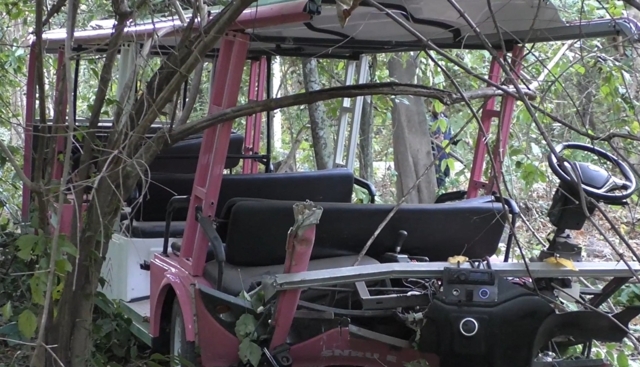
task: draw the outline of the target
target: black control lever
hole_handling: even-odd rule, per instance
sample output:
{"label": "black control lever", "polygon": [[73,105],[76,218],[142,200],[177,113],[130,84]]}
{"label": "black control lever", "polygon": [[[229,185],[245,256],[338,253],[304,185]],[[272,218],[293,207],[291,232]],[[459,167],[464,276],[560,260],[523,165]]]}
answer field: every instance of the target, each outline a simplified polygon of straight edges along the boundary
{"label": "black control lever", "polygon": [[399,254],[404,243],[408,235],[407,231],[401,230],[398,233],[398,238],[396,242],[395,251],[396,254]]}
{"label": "black control lever", "polygon": [[380,258],[380,262],[385,263],[407,263],[411,262],[410,256],[400,254],[402,247],[408,235],[406,231],[402,230],[398,232],[398,237],[395,243],[394,250],[396,252],[387,252]]}

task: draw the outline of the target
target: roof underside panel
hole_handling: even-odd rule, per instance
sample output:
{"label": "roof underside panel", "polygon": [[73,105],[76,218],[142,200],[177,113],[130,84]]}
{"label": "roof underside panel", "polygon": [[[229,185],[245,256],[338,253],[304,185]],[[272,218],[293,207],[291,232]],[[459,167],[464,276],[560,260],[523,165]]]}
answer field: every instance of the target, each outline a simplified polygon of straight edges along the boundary
{"label": "roof underside panel", "polygon": [[[336,13],[335,0],[323,0],[321,15],[305,16],[306,0],[261,0],[251,9],[246,11],[239,21],[240,27],[252,36],[251,55],[270,55],[329,57],[356,57],[363,53],[395,52],[420,50],[423,46],[404,29],[384,14],[365,4],[356,9],[344,28],[340,26]],[[545,42],[584,38],[604,37],[619,34],[637,40],[638,23],[630,19],[608,19],[579,23],[568,23],[560,18],[558,10],[551,2],[536,0],[491,0],[491,7],[495,16],[495,21],[485,1],[471,0],[456,0],[458,4],[477,26],[494,47],[499,47],[501,38],[505,40],[508,48],[512,44]],[[380,4],[391,10],[425,37],[441,48],[454,49],[480,49],[484,46],[469,26],[447,0],[381,0]],[[178,40],[180,24],[176,19],[166,19],[149,23],[132,24],[127,31],[129,41],[143,42],[162,28],[172,28],[177,30],[164,36],[154,48],[161,53],[171,48]],[[111,35],[110,23],[102,23],[103,28],[79,31],[75,36],[76,45],[94,49]],[[52,31],[45,33],[44,38],[48,51],[54,51],[64,43],[64,31]]]}

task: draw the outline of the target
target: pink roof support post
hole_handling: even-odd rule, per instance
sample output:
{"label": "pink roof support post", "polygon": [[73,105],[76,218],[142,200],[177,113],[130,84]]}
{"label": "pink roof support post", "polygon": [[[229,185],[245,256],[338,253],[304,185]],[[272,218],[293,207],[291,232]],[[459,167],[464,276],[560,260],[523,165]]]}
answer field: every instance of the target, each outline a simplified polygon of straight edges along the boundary
{"label": "pink roof support post", "polygon": [[[513,96],[507,95],[502,97],[501,114],[500,118],[501,124],[501,129],[499,139],[499,143],[494,146],[493,158],[495,163],[495,175],[492,175],[490,182],[490,186],[496,192],[501,180],[502,166],[506,152],[509,139],[509,135],[516,102],[516,100]],[[525,48],[521,46],[515,46],[512,52],[511,63],[511,72],[515,79],[512,84],[518,83],[522,66],[522,62],[525,52]],[[494,183],[494,176],[498,181]]]}
{"label": "pink roof support post", "polygon": [[[478,196],[480,190],[486,190],[489,186],[483,179],[483,172],[485,159],[487,151],[486,141],[488,138],[491,128],[492,119],[500,117],[500,111],[495,109],[497,97],[491,97],[486,102],[482,110],[481,119],[482,129],[479,129],[476,141],[474,157],[471,170],[469,184],[467,192],[467,198],[474,198]],[[501,69],[495,57],[491,62],[488,79],[495,83],[499,83],[501,76]],[[502,57],[503,53],[499,52],[497,57]]]}
{"label": "pink roof support post", "polygon": [[[25,124],[24,131],[24,153],[23,172],[27,178],[32,179],[33,129],[35,116],[36,84],[35,80],[36,76],[36,48],[34,43],[31,47],[28,64],[28,70],[26,90]],[[22,195],[22,222],[27,223],[30,219],[29,212],[31,199],[29,186],[23,184]]]}
{"label": "pink roof support post", "polygon": [[[266,57],[261,57],[259,61],[252,61],[251,66],[250,82],[249,87],[249,101],[263,100],[264,98],[267,70],[267,62]],[[260,150],[260,146],[262,119],[262,113],[258,113],[247,117],[245,135],[244,154],[248,155],[259,154]],[[258,172],[259,163],[254,159],[245,159],[243,162],[243,174],[256,173]]]}
{"label": "pink roof support post", "polygon": [[[305,203],[296,203],[293,208],[294,212],[295,222],[293,226],[288,233],[286,245],[286,254],[283,273],[288,274],[304,272],[308,270],[308,266],[310,261],[316,233],[316,226],[319,222],[322,212],[322,208],[315,204],[307,202]],[[279,293],[273,321],[274,328],[273,335],[270,345],[271,352],[276,348],[286,343],[299,302],[302,289],[292,289]]]}
{"label": "pink roof support post", "polygon": [[[202,214],[213,219],[217,203],[231,132],[233,121],[229,121],[209,128],[203,133],[203,141],[197,166],[180,256],[179,264],[193,276],[201,276],[204,269],[206,251],[208,244],[208,239],[196,220],[196,207],[201,206]],[[235,106],[238,100],[244,67],[249,45],[249,35],[234,33],[227,33],[222,39],[211,85],[209,110],[210,114]]]}

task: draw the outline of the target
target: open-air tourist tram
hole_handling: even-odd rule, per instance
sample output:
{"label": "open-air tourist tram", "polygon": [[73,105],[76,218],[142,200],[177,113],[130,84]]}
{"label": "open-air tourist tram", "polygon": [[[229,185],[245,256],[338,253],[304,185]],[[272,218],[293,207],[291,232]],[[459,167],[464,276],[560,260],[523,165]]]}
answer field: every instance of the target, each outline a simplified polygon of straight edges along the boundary
{"label": "open-air tourist tram", "polygon": [[[102,272],[108,283],[101,289],[112,301],[120,301],[131,314],[137,334],[153,348],[207,366],[235,366],[248,356],[260,356],[260,364],[276,366],[403,366],[412,362],[444,367],[605,366],[608,362],[590,358],[592,341],[619,342],[628,335],[628,324],[640,311],[633,306],[613,315],[596,310],[640,270],[639,263],[574,262],[576,270],[541,260],[552,255],[580,259],[580,246],[554,238],[538,259],[527,263],[508,261],[518,209],[514,201],[498,197],[482,176],[486,154],[491,153],[501,163],[516,99],[508,96],[489,98],[481,117],[488,133],[495,118],[501,119],[501,146],[489,153],[479,132],[468,191],[453,201],[438,204],[402,205],[385,224],[362,259],[357,256],[394,207],[389,204],[352,204],[353,184],[371,188],[348,169],[287,173],[270,173],[269,154],[260,154],[261,116],[248,117],[244,136],[232,130],[232,120],[164,149],[148,170],[149,187],[131,198],[109,246]],[[261,99],[270,89],[270,56],[357,58],[365,54],[422,50],[422,44],[386,15],[364,1],[342,29],[331,2],[288,0],[259,2],[244,13],[208,56],[215,65],[210,86],[210,113],[236,105],[246,61],[250,59],[249,99]],[[552,3],[529,0],[491,2],[503,35],[499,37],[485,2],[461,0],[459,4],[496,48],[506,45],[516,75],[524,56],[523,40],[528,44],[619,35],[636,41],[637,23],[629,19],[609,19],[566,24]],[[447,1],[387,1],[381,4],[411,24],[422,35],[442,49],[483,49],[481,41]],[[621,180],[600,168],[577,162],[585,194],[603,203],[623,203],[638,187],[627,165],[605,151],[572,142],[559,150],[579,149],[603,158],[620,168]],[[138,47],[154,35],[171,27],[174,35],[160,37],[152,48],[157,56],[170,51],[182,24],[175,19],[129,25],[120,55],[120,81],[127,80]],[[581,228],[587,217],[571,197],[576,193],[566,167],[550,157],[549,164],[561,182],[548,214],[559,235]],[[34,57],[30,61],[28,124],[25,148],[25,174],[31,176],[33,131],[47,127],[35,125]],[[107,27],[76,32],[75,48],[97,52],[113,30]],[[45,51],[63,56],[64,30],[44,33]],[[602,289],[579,289],[573,277],[612,278]],[[578,311],[565,311],[555,305],[563,291],[582,300]],[[504,262],[489,262],[499,247],[503,231],[510,231]],[[583,346],[571,360],[552,355],[573,346]],[[73,204],[69,204],[58,222],[68,231]],[[494,59],[488,78],[500,84],[500,69]],[[23,213],[27,221],[31,194],[25,187]],[[243,162],[243,174],[223,173]],[[469,260],[455,263],[448,260],[461,254]]]}

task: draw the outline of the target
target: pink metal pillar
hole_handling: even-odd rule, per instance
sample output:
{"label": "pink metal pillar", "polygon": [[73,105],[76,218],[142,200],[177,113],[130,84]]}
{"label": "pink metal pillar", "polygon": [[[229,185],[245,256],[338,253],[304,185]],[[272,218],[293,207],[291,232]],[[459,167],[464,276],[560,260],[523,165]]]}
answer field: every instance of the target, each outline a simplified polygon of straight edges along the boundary
{"label": "pink metal pillar", "polygon": [[[56,138],[55,158],[53,164],[52,178],[55,180],[60,180],[63,175],[63,163],[58,158],[59,152],[65,151],[65,137],[67,136],[67,132],[68,124],[66,123],[67,105],[67,92],[66,88],[67,84],[61,77],[65,69],[65,53],[63,49],[58,50],[58,56],[56,74],[56,89],[55,101],[61,101],[62,106],[55,106],[56,109],[60,108],[60,118],[61,126],[66,126],[67,128],[61,129],[59,134]],[[56,126],[52,123],[52,130],[55,134]],[[66,75],[65,78],[72,78],[72,75]],[[62,94],[58,95],[58,91]],[[60,183],[63,185],[66,183]]]}
{"label": "pink metal pillar", "polygon": [[[24,153],[23,172],[27,178],[32,179],[33,130],[35,116],[36,84],[36,46],[32,45],[29,56],[26,92],[25,124],[24,131]],[[23,185],[22,194],[22,222],[25,223],[29,221],[29,212],[31,199],[30,194],[30,189],[25,185]]]}
{"label": "pink metal pillar", "polygon": [[[180,257],[180,265],[194,276],[201,276],[203,272],[208,239],[196,220],[196,207],[201,206],[203,215],[213,218],[215,211],[223,173],[233,121],[229,121],[209,128],[204,132],[190,203]],[[249,37],[243,34],[233,33],[227,33],[220,42],[220,49],[211,84],[209,115],[221,110],[235,106],[237,102],[241,84],[243,71],[249,44]]]}
{"label": "pink metal pillar", "polygon": [[[284,266],[284,274],[297,273],[307,271],[315,239],[316,227],[322,214],[322,208],[308,201],[305,203],[296,203],[293,207],[295,222],[287,237],[286,250],[286,256]],[[279,294],[273,322],[275,326],[272,340],[270,346],[270,351],[286,342],[297,308],[302,289],[286,290]]]}
{"label": "pink metal pillar", "polygon": [[[478,129],[478,136],[476,140],[475,153],[473,157],[473,163],[471,167],[471,174],[469,178],[469,186],[467,190],[467,198],[473,198],[478,197],[480,190],[489,190],[493,188],[494,182],[488,183],[483,180],[484,162],[487,152],[486,142],[489,138],[491,130],[491,123],[494,118],[500,118],[502,121],[502,128],[500,132],[500,151],[494,150],[494,155],[502,152],[506,147],[514,107],[515,107],[515,98],[507,96],[502,98],[502,102],[500,110],[495,109],[496,105],[496,97],[489,98],[483,108],[480,116],[480,120],[482,124],[482,129]],[[502,71],[496,58],[494,58],[489,69],[489,80],[495,83],[500,83]],[[524,53],[524,48],[518,47],[514,47],[513,54],[512,63],[516,68],[516,76],[522,66],[520,62]],[[502,57],[502,53],[498,52],[498,58]]]}
{"label": "pink metal pillar", "polygon": [[[261,57],[260,61],[252,61],[249,88],[249,101],[264,100],[267,69],[267,64],[266,57]],[[245,135],[244,154],[248,155],[259,154],[260,150],[260,144],[262,120],[262,112],[248,117],[247,116]],[[243,174],[253,173],[257,173],[259,165],[257,161],[253,159],[245,159],[243,162]]]}
{"label": "pink metal pillar", "polygon": [[[499,144],[494,145],[493,157],[495,164],[495,175],[491,176],[489,185],[495,192],[500,184],[502,169],[502,165],[507,148],[514,110],[515,109],[516,99],[512,96],[507,95],[502,97],[501,111],[500,120],[502,124],[499,139]],[[522,62],[525,52],[525,48],[520,46],[515,46],[512,52],[511,63],[512,68],[511,72],[515,79],[513,82],[514,84],[518,82],[522,66]],[[494,182],[494,176],[498,179],[498,182]]]}

